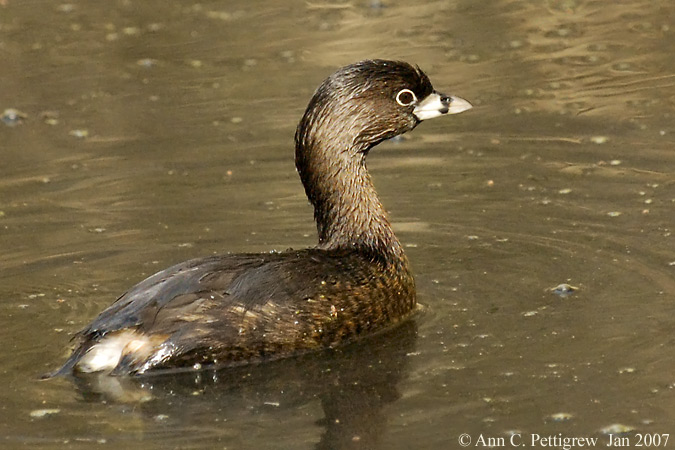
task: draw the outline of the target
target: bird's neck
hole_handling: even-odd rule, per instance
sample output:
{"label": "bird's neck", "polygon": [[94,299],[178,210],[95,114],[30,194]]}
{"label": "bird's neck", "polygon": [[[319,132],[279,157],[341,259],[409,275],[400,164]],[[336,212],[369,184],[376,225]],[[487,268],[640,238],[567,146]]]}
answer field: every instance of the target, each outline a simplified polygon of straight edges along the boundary
{"label": "bird's neck", "polygon": [[350,249],[364,252],[386,261],[405,261],[404,252],[390,225],[387,215],[378,197],[367,170],[365,162],[366,152],[356,153],[344,147],[349,144],[333,141],[324,143],[314,141],[310,149],[306,147],[302,141],[296,144],[296,165],[309,199],[313,206],[319,237],[319,248],[331,250]]}

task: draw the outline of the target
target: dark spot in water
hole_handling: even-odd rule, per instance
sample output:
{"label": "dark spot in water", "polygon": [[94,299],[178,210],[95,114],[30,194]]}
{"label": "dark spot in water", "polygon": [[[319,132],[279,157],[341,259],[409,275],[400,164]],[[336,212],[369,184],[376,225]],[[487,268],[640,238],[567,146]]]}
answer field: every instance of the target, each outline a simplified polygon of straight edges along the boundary
{"label": "dark spot in water", "polygon": [[552,293],[561,297],[567,297],[575,293],[579,288],[565,283],[563,283],[550,289]]}
{"label": "dark spot in water", "polygon": [[27,115],[15,109],[10,108],[5,110],[4,111],[0,120],[6,124],[6,125],[11,127],[22,124],[27,117]]}

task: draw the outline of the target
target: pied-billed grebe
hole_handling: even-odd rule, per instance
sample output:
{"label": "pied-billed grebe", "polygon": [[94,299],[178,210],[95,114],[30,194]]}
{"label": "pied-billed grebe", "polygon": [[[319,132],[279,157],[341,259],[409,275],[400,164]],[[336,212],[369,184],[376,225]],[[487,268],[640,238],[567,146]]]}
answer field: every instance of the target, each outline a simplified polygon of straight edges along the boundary
{"label": "pied-billed grebe", "polygon": [[370,148],[383,141],[411,130],[424,119],[465,111],[472,106],[461,98],[436,93],[424,72],[401,61],[367,60],[341,68],[322,83],[310,101],[296,131],[296,166],[313,209],[320,239],[317,248],[277,253],[224,255],[191,260],[163,270],[133,287],[75,336],[80,342],[58,374],[105,371],[114,374],[140,374],[149,370],[208,365],[229,365],[282,357],[309,350],[335,346],[389,325],[409,315],[416,305],[415,289],[407,258],[390,225],[367,171],[365,161]]}

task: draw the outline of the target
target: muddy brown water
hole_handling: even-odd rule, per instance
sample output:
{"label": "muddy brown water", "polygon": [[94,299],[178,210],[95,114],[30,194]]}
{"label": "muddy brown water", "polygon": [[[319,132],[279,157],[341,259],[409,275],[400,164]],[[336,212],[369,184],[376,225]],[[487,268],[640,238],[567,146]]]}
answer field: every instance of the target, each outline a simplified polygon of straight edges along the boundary
{"label": "muddy brown water", "polygon": [[[517,433],[530,448],[532,436],[597,437],[602,444],[619,433],[635,446],[640,434],[675,434],[675,241],[675,27],[672,1],[446,1],[411,5],[397,1],[311,2],[165,2],[159,1],[61,2],[7,0],[0,2],[0,111],[13,108],[25,116],[20,124],[0,124],[0,448],[295,448],[456,448],[463,432],[476,443]],[[40,381],[38,377],[64,360],[70,337],[127,288],[156,271],[183,260],[218,252],[265,251],[312,246],[316,238],[311,213],[293,166],[292,139],[296,123],[316,85],[338,66],[369,57],[397,58],[420,64],[439,90],[463,96],[477,105],[471,112],[428,122],[396,142],[386,142],[373,151],[368,162],[378,190],[412,262],[424,311],[403,327],[337,351],[247,368],[130,380],[105,379]],[[562,282],[578,289],[566,297],[550,291]]]}

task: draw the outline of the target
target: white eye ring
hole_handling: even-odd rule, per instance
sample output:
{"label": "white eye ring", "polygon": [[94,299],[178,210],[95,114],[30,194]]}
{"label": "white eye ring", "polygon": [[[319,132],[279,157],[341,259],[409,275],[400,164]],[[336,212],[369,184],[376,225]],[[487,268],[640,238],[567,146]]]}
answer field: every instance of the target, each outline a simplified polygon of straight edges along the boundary
{"label": "white eye ring", "polygon": [[[400,105],[405,107],[409,106],[417,101],[417,98],[415,94],[409,89],[401,89],[396,96],[396,102]],[[403,102],[400,97],[404,94],[409,94],[412,96],[412,100],[407,103]]]}

